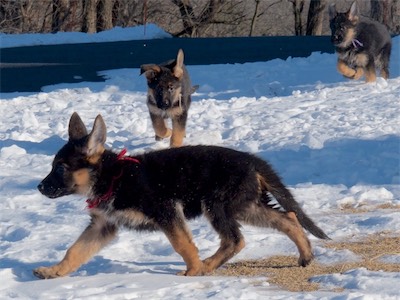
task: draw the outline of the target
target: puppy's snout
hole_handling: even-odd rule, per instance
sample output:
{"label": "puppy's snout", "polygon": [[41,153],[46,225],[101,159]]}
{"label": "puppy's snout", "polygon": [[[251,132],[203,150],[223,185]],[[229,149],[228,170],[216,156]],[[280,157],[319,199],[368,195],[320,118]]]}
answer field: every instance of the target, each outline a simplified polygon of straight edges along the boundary
{"label": "puppy's snout", "polygon": [[334,43],[341,43],[343,40],[343,35],[341,33],[337,33],[333,35],[332,34],[331,41]]}
{"label": "puppy's snout", "polygon": [[157,101],[157,104],[158,108],[163,109],[168,109],[170,106],[170,101],[167,99],[159,99],[161,100]]}
{"label": "puppy's snout", "polygon": [[38,190],[43,194],[45,190],[45,187],[43,183],[44,182],[40,182],[37,187]]}

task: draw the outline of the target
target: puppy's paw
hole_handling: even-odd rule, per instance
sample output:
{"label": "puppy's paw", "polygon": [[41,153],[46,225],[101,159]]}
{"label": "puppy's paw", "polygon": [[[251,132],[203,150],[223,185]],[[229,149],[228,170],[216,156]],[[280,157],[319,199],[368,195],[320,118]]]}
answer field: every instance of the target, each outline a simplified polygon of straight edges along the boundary
{"label": "puppy's paw", "polygon": [[298,260],[298,262],[299,266],[304,267],[305,267],[311,263],[314,257],[315,256],[311,255],[307,257],[304,257],[300,256]]}
{"label": "puppy's paw", "polygon": [[352,75],[348,74],[343,74],[343,76],[349,79],[358,80],[364,75],[364,72],[362,68],[361,68],[354,69],[350,69],[355,72]]}
{"label": "puppy's paw", "polygon": [[205,272],[204,265],[202,262],[198,262],[200,263],[194,265],[186,270],[178,272],[177,275],[182,276],[201,276],[206,274]]}
{"label": "puppy's paw", "polygon": [[33,274],[37,277],[41,279],[48,279],[60,277],[61,275],[58,274],[58,268],[52,267],[40,267],[33,270]]}
{"label": "puppy's paw", "polygon": [[357,68],[355,73],[353,77],[354,80],[359,80],[364,74],[364,72],[362,68]]}
{"label": "puppy's paw", "polygon": [[168,127],[165,133],[166,134],[160,135],[156,134],[155,136],[155,140],[157,141],[161,141],[161,140],[166,138],[170,138],[172,134],[172,130],[169,128]]}

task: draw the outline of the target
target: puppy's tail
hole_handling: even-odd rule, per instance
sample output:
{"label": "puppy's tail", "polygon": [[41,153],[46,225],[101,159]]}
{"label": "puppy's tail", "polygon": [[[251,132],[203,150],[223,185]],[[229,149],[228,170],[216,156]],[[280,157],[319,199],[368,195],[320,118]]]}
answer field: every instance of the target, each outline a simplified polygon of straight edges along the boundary
{"label": "puppy's tail", "polygon": [[296,215],[298,220],[302,227],[318,238],[323,239],[330,239],[323,231],[323,230],[316,225],[307,215],[301,208],[298,203],[290,192],[283,184],[279,176],[274,173],[271,168],[267,178],[263,176],[259,179],[262,187],[262,194],[261,201],[270,208],[273,204],[271,206],[271,199],[269,195],[270,194],[276,199],[281,207],[287,212],[294,212]]}

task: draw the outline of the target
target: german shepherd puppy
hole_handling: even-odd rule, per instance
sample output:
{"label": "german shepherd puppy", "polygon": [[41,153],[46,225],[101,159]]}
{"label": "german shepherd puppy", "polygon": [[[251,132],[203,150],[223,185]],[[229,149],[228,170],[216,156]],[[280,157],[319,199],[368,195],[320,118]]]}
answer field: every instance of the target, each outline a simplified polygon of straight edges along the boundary
{"label": "german shepherd puppy", "polygon": [[[186,265],[186,270],[177,274],[191,276],[208,274],[226,262],[241,250],[246,244],[240,230],[240,223],[263,227],[272,227],[286,234],[296,245],[300,254],[298,261],[300,266],[307,266],[313,258],[310,242],[302,228],[303,227],[318,238],[327,239],[327,236],[303,211],[268,163],[250,154],[215,146],[188,146],[161,150],[134,156],[123,156],[124,152],[118,154],[104,148],[106,137],[106,126],[100,114],[96,117],[92,131],[88,134],[84,125],[78,114],[74,113],[69,122],[69,141],[59,150],[54,159],[51,172],[38,186],[40,192],[51,199],[72,194],[79,194],[87,196],[91,222],[78,239],[68,250],[61,262],[50,267],[41,267],[34,270],[34,274],[40,278],[53,278],[66,275],[76,270],[113,239],[121,226],[136,230],[161,230],[167,236],[175,251],[181,255]],[[216,253],[201,261],[186,221],[204,214],[222,240]]]}
{"label": "german shepherd puppy", "polygon": [[338,55],[337,68],[340,73],[347,78],[359,80],[365,73],[366,82],[372,82],[376,80],[376,68],[380,70],[381,76],[387,80],[389,77],[389,63],[391,51],[391,38],[389,33],[384,25],[372,20],[365,18],[361,18],[358,13],[357,4],[354,1],[349,10],[343,14],[336,11],[335,4],[331,4],[329,8],[331,34],[331,40]]}
{"label": "german shepherd puppy", "polygon": [[[183,139],[185,135],[185,131],[189,108],[191,103],[191,95],[197,87],[192,87],[189,75],[184,64],[184,54],[181,48],[178,52],[176,60],[171,60],[158,65],[156,64],[146,64],[141,66],[141,73],[145,75],[147,80],[148,90],[147,105],[149,110],[150,116],[155,133],[155,139],[159,140],[170,137],[170,147],[180,147],[183,143]],[[169,117],[172,121],[172,130],[166,126],[166,121]]]}

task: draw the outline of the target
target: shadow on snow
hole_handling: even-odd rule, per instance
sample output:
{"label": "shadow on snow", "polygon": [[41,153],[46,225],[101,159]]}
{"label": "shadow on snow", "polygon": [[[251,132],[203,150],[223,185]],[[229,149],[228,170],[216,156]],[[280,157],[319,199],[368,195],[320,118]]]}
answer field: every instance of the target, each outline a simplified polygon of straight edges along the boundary
{"label": "shadow on snow", "polygon": [[400,136],[389,135],[380,139],[372,140],[347,139],[325,143],[323,149],[313,149],[303,146],[297,151],[284,149],[277,151],[262,151],[257,155],[268,160],[281,176],[286,184],[293,185],[300,183],[310,182],[314,184],[342,184],[349,187],[358,184],[371,184],[375,185],[394,184],[400,184]]}
{"label": "shadow on snow", "polygon": [[[96,256],[87,263],[83,265],[75,272],[71,273],[70,277],[83,276],[85,277],[100,274],[139,274],[143,273],[162,274],[167,274],[174,275],[185,268],[185,264],[181,262],[119,262],[114,260],[106,259],[101,256]],[[36,280],[40,280],[33,275],[33,270],[38,267],[43,266],[51,266],[53,262],[47,262],[49,261],[30,263],[21,261],[16,259],[2,258],[0,261],[0,269],[12,269],[12,273],[16,276],[15,280],[21,282],[27,282]]]}

